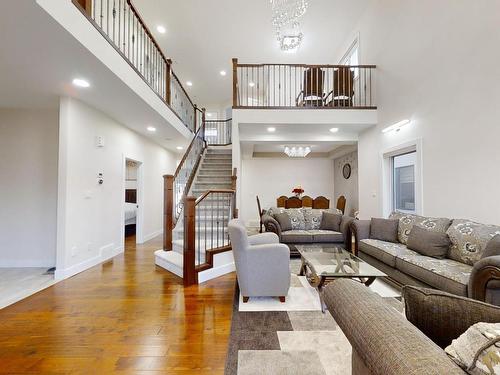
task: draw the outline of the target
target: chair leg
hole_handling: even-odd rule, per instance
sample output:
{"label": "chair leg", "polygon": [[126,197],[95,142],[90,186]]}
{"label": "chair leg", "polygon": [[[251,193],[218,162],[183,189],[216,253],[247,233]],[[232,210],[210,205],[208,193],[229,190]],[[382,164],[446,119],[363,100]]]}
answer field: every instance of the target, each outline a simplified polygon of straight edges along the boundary
{"label": "chair leg", "polygon": [[279,296],[279,299],[281,303],[285,303],[286,299],[286,296]]}
{"label": "chair leg", "polygon": [[243,303],[247,303],[249,299],[249,297],[247,297],[243,296]]}

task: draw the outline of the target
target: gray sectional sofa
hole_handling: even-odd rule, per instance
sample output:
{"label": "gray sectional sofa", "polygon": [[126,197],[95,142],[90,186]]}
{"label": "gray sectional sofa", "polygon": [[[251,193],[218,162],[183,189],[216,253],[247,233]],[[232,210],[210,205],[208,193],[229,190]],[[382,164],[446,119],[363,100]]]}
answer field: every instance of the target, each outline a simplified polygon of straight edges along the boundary
{"label": "gray sectional sofa", "polygon": [[[348,243],[351,238],[350,229],[350,224],[354,219],[348,216],[342,215],[341,211],[334,209],[322,209],[302,208],[286,209],[273,207],[266,211],[262,218],[262,220],[267,232],[273,232],[277,234],[281,242],[289,245],[313,243],[332,243],[344,246]],[[333,213],[342,216],[337,230],[329,230],[321,229],[321,224],[323,212]],[[276,219],[276,215],[286,213],[290,218],[292,227],[288,230],[284,230]],[[293,246],[291,248],[293,254]]]}
{"label": "gray sectional sofa", "polygon": [[[373,238],[370,220],[354,220],[351,225],[351,231],[355,238],[355,254],[367,262],[384,272],[393,280],[402,285],[410,285],[435,288],[457,295],[466,296],[500,306],[500,235],[500,227],[496,226],[477,223],[469,220],[426,217],[395,212],[389,218],[397,221],[397,242],[389,242]],[[449,240],[449,246],[444,258],[440,259],[424,255],[408,248],[408,238],[414,226],[424,228],[428,231],[445,234]]]}

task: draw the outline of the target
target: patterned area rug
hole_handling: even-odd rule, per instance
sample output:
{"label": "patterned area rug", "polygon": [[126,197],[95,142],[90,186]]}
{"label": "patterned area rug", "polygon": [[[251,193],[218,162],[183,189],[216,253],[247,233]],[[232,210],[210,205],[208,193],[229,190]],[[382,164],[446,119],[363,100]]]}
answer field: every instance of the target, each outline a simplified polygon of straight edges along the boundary
{"label": "patterned area rug", "polygon": [[[273,311],[267,307],[271,302],[255,300],[252,308],[242,306],[238,285],[235,291],[232,322],[225,373],[229,375],[318,375],[346,375],[351,374],[351,347],[347,339],[328,311],[324,315],[320,310],[303,305],[305,309],[301,311],[299,302],[291,304],[291,309],[283,311]],[[302,279],[296,276],[300,266],[300,260],[292,260],[291,264],[292,278],[292,288],[303,289],[302,294],[309,286],[302,283]],[[389,287],[379,286],[376,293],[388,293],[387,300],[395,308],[402,312],[402,304],[390,294],[395,292]],[[301,291],[296,290],[295,294],[300,295]],[[251,297],[248,303],[252,303]],[[280,303],[276,300],[276,306]]]}

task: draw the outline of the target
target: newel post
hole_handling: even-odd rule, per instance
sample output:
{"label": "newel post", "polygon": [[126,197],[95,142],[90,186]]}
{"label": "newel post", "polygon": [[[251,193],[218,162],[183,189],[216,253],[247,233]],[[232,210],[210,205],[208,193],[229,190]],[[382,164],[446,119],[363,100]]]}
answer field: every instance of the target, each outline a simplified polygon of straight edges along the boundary
{"label": "newel post", "polygon": [[202,133],[202,138],[205,142],[206,143],[205,133],[206,129],[206,122],[205,124],[206,118],[206,109],[204,108],[202,108],[202,123],[201,125],[203,126]]}
{"label": "newel post", "polygon": [[91,16],[92,12],[92,0],[77,0],[77,2],[84,10],[87,15]]}
{"label": "newel post", "polygon": [[237,58],[233,58],[232,60],[233,68],[233,108],[238,106],[237,99],[237,88],[238,84],[237,79],[237,70],[238,60]]}
{"label": "newel post", "polygon": [[184,198],[184,240],[183,263],[183,275],[184,287],[198,283],[196,270],[195,269],[195,229],[196,225],[195,220],[195,205],[196,197],[189,196]]}
{"label": "newel post", "polygon": [[165,99],[168,105],[171,105],[171,70],[172,60],[167,58],[166,63],[166,75],[165,73],[166,81],[166,90],[165,95],[166,95]]}
{"label": "newel post", "polygon": [[173,196],[173,189],[174,175],[164,175],[164,211],[163,220],[164,224],[163,239],[163,250],[168,251],[172,251],[172,242],[173,220],[173,211],[174,207]]}
{"label": "newel post", "polygon": [[236,199],[237,181],[237,168],[234,168],[233,170],[233,174],[231,177],[232,181],[232,185],[231,189],[234,191],[233,196],[233,218],[238,218],[238,212]]}
{"label": "newel post", "polygon": [[197,104],[195,104],[193,105],[194,111],[194,128],[193,130],[195,134],[197,130],[197,126],[201,125],[202,124],[197,124],[197,116],[198,108]]}

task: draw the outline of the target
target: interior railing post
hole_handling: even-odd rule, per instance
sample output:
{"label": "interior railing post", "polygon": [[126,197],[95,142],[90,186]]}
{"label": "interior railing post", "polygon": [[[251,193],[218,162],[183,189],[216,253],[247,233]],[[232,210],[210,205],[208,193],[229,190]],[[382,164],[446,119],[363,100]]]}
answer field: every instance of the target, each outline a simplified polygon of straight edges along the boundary
{"label": "interior railing post", "polygon": [[172,240],[173,222],[173,218],[174,200],[173,193],[174,175],[164,175],[164,221],[163,244],[163,250],[168,251],[172,251]]}
{"label": "interior railing post", "polygon": [[165,85],[166,85],[165,92],[165,99],[167,103],[167,104],[171,105],[171,68],[172,60],[167,58],[166,63],[166,69],[165,76],[166,74]]}
{"label": "interior railing post", "polygon": [[237,72],[238,60],[237,58],[233,58],[232,60],[233,68],[233,107],[237,107],[238,106],[237,99],[237,89],[238,85],[237,78]]}
{"label": "interior railing post", "polygon": [[201,124],[203,128],[202,129],[202,138],[205,143],[205,147],[207,146],[206,133],[206,108],[202,108],[202,124]]}
{"label": "interior railing post", "polygon": [[195,269],[195,260],[196,242],[195,238],[196,232],[195,204],[196,198],[189,196],[184,198],[184,240],[183,263],[183,276],[184,286],[187,286],[197,284],[197,273]]}
{"label": "interior railing post", "polygon": [[194,104],[194,118],[193,123],[194,121],[194,127],[193,132],[196,132],[197,130],[197,126],[202,125],[197,123],[197,113],[198,109],[197,104]]}
{"label": "interior railing post", "polygon": [[237,179],[237,168],[234,168],[232,178],[231,176],[232,181],[231,186],[232,184],[231,190],[233,190],[233,218],[238,218],[238,212],[236,204],[236,199]]}

